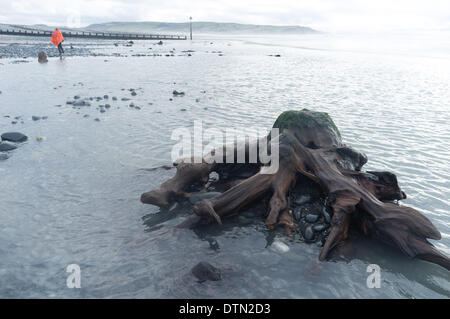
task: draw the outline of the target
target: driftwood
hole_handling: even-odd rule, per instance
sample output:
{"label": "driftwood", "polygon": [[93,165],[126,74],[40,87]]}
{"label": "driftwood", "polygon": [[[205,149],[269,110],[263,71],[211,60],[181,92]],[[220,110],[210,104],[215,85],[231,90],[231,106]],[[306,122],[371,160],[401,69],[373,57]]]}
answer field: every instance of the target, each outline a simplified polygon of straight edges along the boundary
{"label": "driftwood", "polygon": [[[389,172],[360,171],[368,159],[365,155],[342,143],[341,136],[337,127],[326,113],[305,110],[299,111],[288,111],[281,114],[273,126],[279,129],[279,170],[272,174],[264,174],[261,170],[264,166],[258,156],[256,163],[250,163],[248,155],[244,164],[227,164],[224,159],[227,151],[237,153],[239,147],[244,147],[248,151],[252,144],[247,144],[223,149],[220,162],[213,151],[207,155],[198,163],[189,163],[185,160],[180,160],[173,164],[177,169],[176,175],[161,185],[159,189],[142,194],[141,202],[164,207],[175,201],[190,197],[193,193],[192,188],[194,184],[207,185],[211,172],[216,172],[225,191],[216,197],[196,202],[193,208],[195,215],[178,227],[195,227],[200,221],[214,221],[221,223],[224,218],[237,214],[247,207],[269,194],[271,198],[265,223],[270,230],[281,225],[288,233],[298,231],[291,212],[288,208],[288,194],[302,175],[319,185],[328,206],[332,212],[331,227],[318,259],[325,260],[332,249],[347,239],[350,230],[355,230],[397,248],[409,257],[422,259],[442,266],[450,271],[450,259],[434,247],[427,239],[441,239],[441,234],[428,218],[412,208],[396,204],[392,201],[405,199],[407,195],[399,189],[396,176]],[[269,135],[268,142],[275,137]]]}

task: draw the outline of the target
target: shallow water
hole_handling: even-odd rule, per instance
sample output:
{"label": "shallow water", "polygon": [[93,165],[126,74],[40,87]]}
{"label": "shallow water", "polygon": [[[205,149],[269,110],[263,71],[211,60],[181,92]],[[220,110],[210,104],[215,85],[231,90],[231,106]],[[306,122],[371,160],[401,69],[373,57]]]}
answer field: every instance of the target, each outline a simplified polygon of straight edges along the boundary
{"label": "shallow water", "polygon": [[[173,170],[144,170],[171,162],[172,130],[179,127],[192,127],[194,120],[202,119],[205,126],[221,128],[251,126],[270,127],[279,113],[285,110],[306,108],[329,112],[341,131],[345,142],[368,155],[366,169],[389,170],[397,174],[400,185],[409,197],[403,203],[421,210],[440,229],[443,239],[434,243],[443,252],[450,255],[450,132],[448,122],[450,118],[450,58],[418,55],[365,53],[348,50],[310,50],[302,39],[299,43],[256,39],[205,38],[192,42],[167,42],[161,47],[149,42],[136,43],[133,47],[100,47],[98,53],[126,53],[129,57],[68,57],[63,60],[53,58],[43,66],[33,58],[27,63],[13,64],[14,59],[0,59],[0,132],[21,131],[30,139],[10,154],[11,158],[0,162],[0,296],[17,298],[78,297],[120,298],[128,297],[319,298],[412,298],[450,297],[450,274],[444,268],[417,260],[410,260],[389,248],[367,240],[358,240],[346,255],[319,265],[315,263],[321,247],[287,239],[282,233],[266,231],[262,218],[241,218],[193,231],[183,229],[168,235],[163,233],[190,214],[190,206],[183,204],[166,211],[139,202],[140,193],[156,188],[173,174]],[[223,281],[199,283],[188,273],[192,266],[203,259],[223,269]],[[75,263],[81,266],[81,289],[66,288],[66,266]],[[366,285],[368,264],[378,264],[381,268],[381,289],[369,289]],[[91,101],[92,106],[75,109],[65,103],[75,96],[95,97],[109,94],[109,101]],[[275,239],[289,245],[289,252],[283,252],[267,245]],[[112,107],[101,114],[96,106],[107,103]],[[134,53],[163,54],[162,56],[131,57]],[[184,97],[172,97],[173,89],[186,92]],[[49,117],[45,120],[31,121],[32,115]],[[190,58],[180,51],[195,50]],[[135,88],[137,96],[131,96],[128,88]],[[140,107],[140,111],[127,105],[131,102]],[[15,116],[21,116],[16,125],[11,124]],[[175,56],[163,56],[174,48]],[[278,59],[269,54],[282,54]]]}

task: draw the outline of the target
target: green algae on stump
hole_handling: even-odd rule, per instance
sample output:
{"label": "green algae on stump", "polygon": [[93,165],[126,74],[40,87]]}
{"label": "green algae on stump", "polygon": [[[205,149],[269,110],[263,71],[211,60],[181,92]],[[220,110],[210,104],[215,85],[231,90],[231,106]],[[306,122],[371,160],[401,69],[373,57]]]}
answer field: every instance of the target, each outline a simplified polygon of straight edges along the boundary
{"label": "green algae on stump", "polygon": [[340,146],[342,145],[341,135],[337,127],[329,115],[324,112],[313,111],[306,109],[298,111],[296,110],[288,110],[279,115],[272,128],[278,128],[281,134],[287,129],[296,132],[296,137],[306,146],[313,148]]}

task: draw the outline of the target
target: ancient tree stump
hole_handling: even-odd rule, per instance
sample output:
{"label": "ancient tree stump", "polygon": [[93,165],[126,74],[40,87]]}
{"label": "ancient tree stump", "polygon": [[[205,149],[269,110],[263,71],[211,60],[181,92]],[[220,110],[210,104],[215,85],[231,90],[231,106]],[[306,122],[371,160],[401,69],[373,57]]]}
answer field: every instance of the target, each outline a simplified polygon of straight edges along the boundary
{"label": "ancient tree stump", "polygon": [[[171,202],[187,198],[193,194],[191,187],[194,183],[205,185],[211,172],[216,172],[219,176],[218,184],[226,190],[218,196],[196,202],[193,208],[195,215],[179,227],[195,227],[199,221],[214,221],[221,223],[224,218],[237,214],[245,208],[267,195],[271,196],[265,224],[271,229],[282,226],[289,234],[297,230],[291,211],[288,207],[289,192],[294,188],[302,175],[319,186],[332,215],[329,232],[318,259],[325,260],[333,248],[348,239],[349,230],[354,230],[397,248],[409,257],[415,257],[438,264],[450,270],[450,259],[434,247],[427,239],[441,239],[441,234],[429,219],[414,209],[394,203],[393,201],[405,199],[407,195],[399,188],[396,176],[389,172],[360,171],[367,160],[366,156],[343,143],[338,129],[327,113],[312,111],[306,109],[299,111],[285,111],[277,119],[273,126],[279,129],[279,170],[272,174],[265,174],[260,170],[264,167],[259,158],[256,163],[226,164],[223,159],[210,161],[216,156],[214,151],[206,155],[198,164],[180,160],[173,164],[177,167],[176,175],[161,185],[160,189],[142,194],[141,202],[164,207]],[[224,152],[237,152],[237,147],[244,147],[248,150],[249,144],[228,149],[224,146]],[[269,135],[268,141],[274,138]]]}

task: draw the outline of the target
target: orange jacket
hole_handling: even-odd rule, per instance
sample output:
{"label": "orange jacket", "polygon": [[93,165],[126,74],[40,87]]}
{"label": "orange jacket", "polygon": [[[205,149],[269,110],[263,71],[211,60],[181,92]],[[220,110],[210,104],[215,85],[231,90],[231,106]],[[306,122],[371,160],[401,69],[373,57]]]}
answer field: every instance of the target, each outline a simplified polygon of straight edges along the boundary
{"label": "orange jacket", "polygon": [[51,38],[51,42],[56,46],[58,46],[64,39],[62,34],[59,30],[55,30],[52,35]]}

